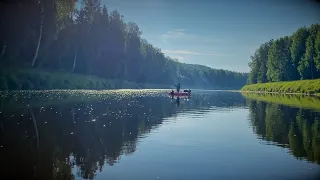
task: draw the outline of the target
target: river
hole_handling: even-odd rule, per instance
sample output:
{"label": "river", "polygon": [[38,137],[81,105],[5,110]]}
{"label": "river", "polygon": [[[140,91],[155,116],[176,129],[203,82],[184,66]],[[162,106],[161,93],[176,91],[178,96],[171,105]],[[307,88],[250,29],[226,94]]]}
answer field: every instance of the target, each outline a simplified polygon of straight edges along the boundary
{"label": "river", "polygon": [[1,179],[21,178],[26,179],[77,179],[150,180],[155,179],[175,180],[244,179],[316,179],[320,177],[320,110],[288,106],[247,98],[237,92],[211,91],[195,91],[190,98],[170,99],[165,90],[116,90],[112,91],[25,91],[1,93],[0,126],[0,160],[1,166],[0,173]]}

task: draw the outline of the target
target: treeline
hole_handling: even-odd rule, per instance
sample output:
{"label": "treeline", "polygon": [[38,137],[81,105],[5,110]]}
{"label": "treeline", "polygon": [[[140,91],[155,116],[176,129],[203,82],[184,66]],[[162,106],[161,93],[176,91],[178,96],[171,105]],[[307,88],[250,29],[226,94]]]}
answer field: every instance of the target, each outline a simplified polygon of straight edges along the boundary
{"label": "treeline", "polygon": [[320,78],[320,24],[313,24],[309,27],[300,27],[295,33],[290,36],[281,37],[280,39],[272,40],[262,44],[251,57],[251,61],[249,64],[251,70],[249,76],[247,84],[252,84],[270,82],[287,81],[303,79],[311,79]]}
{"label": "treeline", "polygon": [[83,0],[79,1],[73,0],[15,0],[11,1],[0,2],[0,11],[1,15],[0,22],[0,57],[1,67],[28,68],[37,68],[77,73],[80,74],[88,74],[110,79],[119,79],[137,82],[145,82],[161,84],[173,84],[180,80],[183,84],[192,86],[207,87],[240,87],[246,83],[247,77],[247,73],[239,73],[223,70],[214,69],[203,66],[190,65],[178,62],[164,55],[160,49],[153,46],[141,37],[142,32],[136,23],[132,22],[125,22],[122,15],[116,10],[109,12],[106,6],[102,6],[99,0]]}

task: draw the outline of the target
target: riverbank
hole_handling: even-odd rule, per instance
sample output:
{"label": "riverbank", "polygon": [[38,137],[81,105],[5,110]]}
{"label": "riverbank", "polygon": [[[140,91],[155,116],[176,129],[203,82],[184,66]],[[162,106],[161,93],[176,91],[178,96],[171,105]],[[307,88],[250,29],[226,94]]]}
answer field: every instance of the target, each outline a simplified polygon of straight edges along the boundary
{"label": "riverbank", "polygon": [[290,81],[282,82],[262,83],[246,85],[240,89],[243,92],[257,92],[262,93],[260,92],[267,93],[274,93],[295,94],[315,95],[319,96],[320,94],[320,79],[315,79],[317,80],[306,80]]}
{"label": "riverbank", "polygon": [[257,100],[272,103],[284,105],[299,108],[311,109],[320,110],[320,98],[318,97],[309,96],[305,95],[297,95],[281,94],[261,93],[242,93],[243,96],[249,99]]}
{"label": "riverbank", "polygon": [[81,89],[93,90],[110,89],[135,89],[158,88],[170,88],[169,85],[154,84],[142,83],[130,82],[125,80],[111,79],[106,79],[91,75],[85,75],[73,73],[66,72],[52,71],[47,71],[39,69],[1,69],[2,73],[0,77],[0,90],[41,90],[64,89],[74,90]]}

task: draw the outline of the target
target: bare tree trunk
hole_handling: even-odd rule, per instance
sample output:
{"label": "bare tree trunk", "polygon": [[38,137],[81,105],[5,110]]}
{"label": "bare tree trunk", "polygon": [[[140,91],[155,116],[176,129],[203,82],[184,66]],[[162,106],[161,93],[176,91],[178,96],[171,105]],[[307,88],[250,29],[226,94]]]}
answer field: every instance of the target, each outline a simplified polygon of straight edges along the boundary
{"label": "bare tree trunk", "polygon": [[37,168],[39,164],[40,149],[39,144],[39,137],[37,125],[35,117],[33,112],[31,108],[29,109],[30,111],[30,115],[31,113],[32,120],[34,127],[36,137],[37,143],[37,148],[38,154],[36,155],[38,155],[35,161],[36,163],[33,168],[34,168],[34,179],[37,179]]}
{"label": "bare tree trunk", "polygon": [[7,45],[4,45],[2,51],[0,55],[0,62],[2,58],[5,53]]}
{"label": "bare tree trunk", "polygon": [[37,149],[39,152],[39,136],[38,132],[37,125],[35,117],[31,108],[30,107],[30,112],[32,119],[35,131],[37,143]]}
{"label": "bare tree trunk", "polygon": [[72,72],[75,70],[77,58],[77,49],[76,47],[74,55],[74,59],[73,63]]}
{"label": "bare tree trunk", "polygon": [[[0,113],[1,111],[0,116],[0,118],[3,119],[3,114],[2,114],[4,106],[4,98],[0,97],[1,101],[0,108]],[[0,133],[1,137],[4,137],[4,130],[3,121],[0,121]],[[0,139],[1,140],[2,141],[2,139]],[[2,142],[0,142],[1,144]]]}
{"label": "bare tree trunk", "polygon": [[73,107],[71,111],[72,117],[73,124],[74,123],[76,123],[75,118],[75,114],[74,109]]}
{"label": "bare tree trunk", "polygon": [[311,75],[312,79],[314,79],[313,74],[312,62],[311,59],[309,64],[310,64],[311,71]]}
{"label": "bare tree trunk", "polygon": [[106,146],[103,141],[101,136],[100,141],[100,142],[104,149],[104,156],[106,156],[107,150]]}
{"label": "bare tree trunk", "polygon": [[63,69],[62,68],[61,62],[62,56],[60,53],[59,60],[59,70]]}
{"label": "bare tree trunk", "polygon": [[38,42],[34,57],[32,61],[32,66],[33,68],[35,64],[38,56],[40,46],[41,42],[43,29],[44,15],[44,10],[43,6],[41,2],[41,0],[39,0],[39,3],[41,8],[41,12],[40,14],[41,18],[40,25],[40,29],[39,33]]}

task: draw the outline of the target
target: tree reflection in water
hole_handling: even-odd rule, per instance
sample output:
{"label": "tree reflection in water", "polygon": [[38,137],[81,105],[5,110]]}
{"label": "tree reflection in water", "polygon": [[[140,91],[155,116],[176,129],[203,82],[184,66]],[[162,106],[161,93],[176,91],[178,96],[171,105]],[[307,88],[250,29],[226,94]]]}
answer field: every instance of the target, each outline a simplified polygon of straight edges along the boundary
{"label": "tree reflection in water", "polygon": [[289,148],[291,153],[298,159],[303,159],[320,164],[320,123],[319,125],[320,117],[320,112],[304,109],[294,108],[281,105],[263,102],[262,101],[250,100],[248,98],[247,103],[249,107],[249,118],[256,134],[261,138],[265,140],[273,142],[280,146]]}
{"label": "tree reflection in water", "polygon": [[[87,179],[92,179],[107,166],[112,166],[120,161],[121,155],[132,155],[136,150],[139,139],[144,137],[152,130],[157,128],[165,118],[177,115],[177,113],[206,113],[212,107],[226,107],[230,109],[234,107],[243,107],[247,104],[249,111],[249,119],[255,132],[260,138],[279,146],[289,148],[292,155],[299,159],[303,159],[320,164],[320,113],[310,110],[295,108],[243,98],[241,94],[237,93],[212,92],[195,94],[189,99],[179,99],[179,105],[174,98],[174,102],[166,95],[153,95],[123,96],[119,94],[109,95],[103,99],[90,101],[84,100],[71,103],[70,102],[46,105],[42,102],[29,106],[25,102],[15,106],[2,103],[0,117],[0,128],[1,132],[0,141],[1,177],[6,177],[10,179],[22,177],[29,179],[73,179],[77,176]],[[74,166],[77,171],[74,175],[73,173]]]}
{"label": "tree reflection in water", "polygon": [[[129,155],[135,152],[137,144],[138,138],[142,138],[153,129],[158,127],[162,122],[164,118],[172,116],[180,112],[184,112],[207,109],[213,106],[221,107],[244,106],[246,101],[240,94],[234,93],[229,94],[221,93],[201,94],[197,95],[188,101],[179,102],[179,107],[175,104],[170,103],[170,98],[161,95],[151,96],[145,95],[131,96],[123,96],[121,92],[96,100],[87,101],[80,97],[81,101],[74,103],[70,103],[66,95],[52,94],[43,94],[44,99],[49,101],[32,103],[35,105],[28,106],[32,95],[25,93],[26,98],[21,97],[21,94],[15,95],[5,100],[10,103],[2,103],[0,117],[1,137],[0,141],[1,145],[0,151],[1,177],[14,178],[35,179],[73,179],[77,176],[87,179],[93,179],[97,173],[101,172],[106,165],[111,166],[119,162],[121,155]],[[76,174],[71,173],[74,166],[78,168]],[[60,99],[58,103],[52,103],[56,99]],[[65,103],[60,102],[61,99],[66,99]],[[23,100],[29,100],[27,103]]]}

